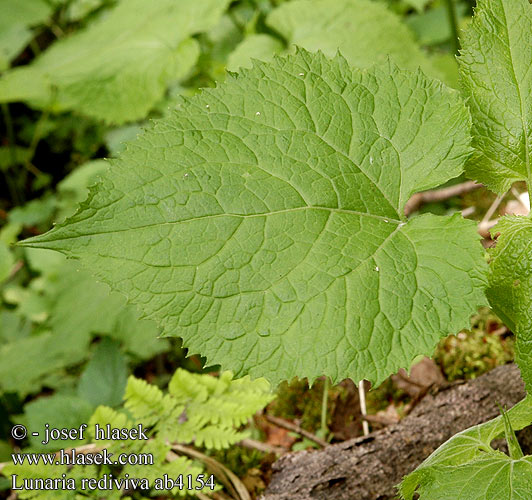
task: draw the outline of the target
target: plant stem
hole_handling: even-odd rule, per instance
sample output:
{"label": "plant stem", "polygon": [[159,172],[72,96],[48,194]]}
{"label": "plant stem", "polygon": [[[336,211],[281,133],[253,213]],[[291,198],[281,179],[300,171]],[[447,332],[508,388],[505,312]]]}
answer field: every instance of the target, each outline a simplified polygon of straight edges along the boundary
{"label": "plant stem", "polygon": [[41,53],[40,47],[35,38],[33,38],[30,42],[30,47],[35,57],[39,56]]}
{"label": "plant stem", "polygon": [[329,444],[321,438],[302,428],[298,425],[292,422],[287,421],[281,418],[265,414],[264,417],[268,422],[280,427],[296,433],[314,442],[323,448]]}
{"label": "plant stem", "polygon": [[452,36],[451,42],[454,55],[459,53],[460,45],[459,38],[458,25],[455,6],[454,4],[454,0],[445,0],[446,5],[447,7],[449,22],[451,28]]}
{"label": "plant stem", "polygon": [[322,397],[321,418],[321,431],[324,438],[327,436],[328,432],[327,419],[328,399],[328,395],[330,382],[329,381],[329,377],[325,377],[324,382],[323,393]]}
{"label": "plant stem", "polygon": [[[7,135],[8,139],[11,163],[10,167],[14,167],[17,163],[17,157],[13,123],[9,109],[9,105],[6,103],[2,103],[2,112],[6,126]],[[12,201],[15,205],[19,205],[21,202],[21,197],[18,188],[16,184],[9,174],[9,168],[4,173]]]}
{"label": "plant stem", "polygon": [[42,175],[42,172],[41,172],[33,166],[33,171],[30,165],[36,151],[38,145],[42,137],[42,131],[44,122],[46,121],[50,113],[48,108],[46,108],[41,115],[35,127],[33,135],[30,143],[29,150],[30,151],[28,160],[24,166],[32,173],[37,176]]}
{"label": "plant stem", "polygon": [[363,418],[362,423],[364,437],[365,436],[369,435],[369,425],[367,421],[364,417],[366,417],[367,413],[366,400],[365,395],[364,380],[361,380],[358,385],[359,394],[360,406],[361,413]]}

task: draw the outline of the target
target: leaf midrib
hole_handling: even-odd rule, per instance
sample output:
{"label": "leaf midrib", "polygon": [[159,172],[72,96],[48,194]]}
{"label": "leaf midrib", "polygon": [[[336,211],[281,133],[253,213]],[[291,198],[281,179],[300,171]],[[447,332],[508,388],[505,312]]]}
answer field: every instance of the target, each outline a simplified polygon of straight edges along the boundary
{"label": "leaf midrib", "polygon": [[[90,236],[140,230],[158,226],[173,225],[201,220],[206,220],[218,218],[230,217],[245,218],[266,217],[284,213],[288,213],[307,210],[319,210],[370,218],[388,223],[392,223],[398,225],[405,224],[405,222],[392,218],[351,210],[316,206],[305,206],[275,211],[252,214],[245,214],[223,213],[196,217],[174,221],[157,222],[134,227],[128,227],[90,233],[77,234],[69,236],[54,237],[53,230],[47,239],[43,239],[39,236],[35,237],[35,240],[29,239],[25,242],[21,242],[21,246],[42,246],[42,243],[72,239],[86,236]],[[57,230],[60,231],[64,228],[58,225]]]}

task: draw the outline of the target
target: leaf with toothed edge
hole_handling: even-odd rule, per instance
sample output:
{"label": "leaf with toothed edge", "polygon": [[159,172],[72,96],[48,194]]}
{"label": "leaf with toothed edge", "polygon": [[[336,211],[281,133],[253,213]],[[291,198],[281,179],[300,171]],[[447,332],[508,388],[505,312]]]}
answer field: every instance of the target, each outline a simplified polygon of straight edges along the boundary
{"label": "leaf with toothed edge", "polygon": [[[414,471],[404,478],[398,488],[401,500],[413,500],[415,493],[420,500],[528,500],[532,485],[532,456],[512,458],[491,447],[492,440],[505,436],[505,420],[502,415],[487,422],[474,426],[455,435],[436,450]],[[528,395],[525,399],[517,404],[506,413],[508,425],[515,430],[520,430],[530,425],[532,409],[532,396]]]}
{"label": "leaf with toothed edge", "polygon": [[473,144],[476,150],[465,168],[468,176],[483,183],[499,194],[506,192],[514,182],[530,179],[532,166],[532,7],[528,0],[479,0],[472,23],[464,35],[462,52],[459,58],[461,79],[473,118]]}
{"label": "leaf with toothed edge", "polygon": [[489,301],[495,311],[505,323],[516,335],[516,361],[520,369],[528,391],[532,391],[532,303],[531,299],[532,285],[532,220],[528,217],[513,217],[503,217],[492,230],[492,234],[498,234],[497,244],[490,252],[490,265],[488,277],[489,286],[486,293]]}
{"label": "leaf with toothed edge", "polygon": [[[532,181],[532,7],[528,0],[479,0],[473,21],[464,40],[460,66],[461,76],[473,115],[473,141],[476,151],[468,164],[469,174],[500,194],[506,192],[515,181]],[[532,220],[528,217],[504,217],[492,230],[493,236],[500,234],[495,248],[490,251],[490,268],[487,296],[493,309],[516,335],[516,360],[520,368],[528,390],[532,388],[532,313],[531,286],[532,252],[530,246],[532,235]]]}
{"label": "leaf with toothed edge", "polygon": [[127,148],[81,206],[77,214],[48,233],[25,241],[24,245],[59,250],[77,259],[162,325],[165,334],[183,337],[185,346],[239,375],[264,376],[274,383],[295,376],[313,378],[325,374],[336,380],[348,377],[379,382],[420,354],[431,354],[439,338],[469,325],[469,316],[484,302],[485,264],[474,222],[455,216],[423,215],[406,221],[402,207],[413,193],[435,187],[460,174],[470,153],[469,114],[457,94],[422,74],[400,70],[390,62],[366,71],[355,70],[339,55],[333,59],[301,50],[295,55],[256,65],[228,78],[225,84],[189,99],[184,97],[174,115],[159,121]]}

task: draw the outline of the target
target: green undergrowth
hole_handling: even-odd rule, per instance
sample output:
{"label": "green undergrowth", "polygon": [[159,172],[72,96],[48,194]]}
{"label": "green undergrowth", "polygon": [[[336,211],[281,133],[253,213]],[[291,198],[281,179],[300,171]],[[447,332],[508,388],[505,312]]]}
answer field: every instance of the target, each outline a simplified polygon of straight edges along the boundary
{"label": "green undergrowth", "polygon": [[450,382],[459,379],[469,379],[477,377],[500,365],[506,364],[514,359],[514,339],[512,334],[503,327],[499,319],[488,309],[484,308],[472,318],[472,325],[470,331],[463,331],[455,335],[451,335],[440,342],[435,352],[434,359]]}
{"label": "green undergrowth", "polygon": [[[269,409],[272,415],[291,420],[297,420],[301,427],[312,432],[317,432],[320,426],[322,398],[324,385],[323,379],[317,379],[311,388],[306,380],[295,379],[290,382],[282,382],[279,386],[276,399],[270,404]],[[342,394],[342,389],[338,386],[332,386],[328,392],[329,402]],[[329,422],[332,409],[332,405],[329,405],[327,418]]]}

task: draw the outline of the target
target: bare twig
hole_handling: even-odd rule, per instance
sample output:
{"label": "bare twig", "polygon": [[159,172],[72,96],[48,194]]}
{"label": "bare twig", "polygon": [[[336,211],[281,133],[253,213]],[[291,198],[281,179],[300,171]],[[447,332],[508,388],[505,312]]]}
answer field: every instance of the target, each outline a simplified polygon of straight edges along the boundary
{"label": "bare twig", "polygon": [[363,434],[365,436],[369,435],[369,427],[368,422],[365,418],[367,415],[366,399],[365,395],[364,380],[361,380],[358,385],[359,396],[360,408],[363,420],[362,421]]}
{"label": "bare twig", "polygon": [[[227,488],[235,500],[251,500],[249,493],[242,481],[230,470],[222,464],[214,459],[190,447],[173,443],[175,444],[170,444],[172,450],[177,453],[201,460],[205,465]],[[175,460],[175,455],[173,458],[170,452],[166,459],[170,461]]]}
{"label": "bare twig", "polygon": [[492,203],[486,212],[480,224],[484,224],[488,222],[492,217],[502,201],[504,197],[504,195],[500,196],[497,196],[497,197]]}
{"label": "bare twig", "polygon": [[24,267],[24,261],[20,260],[18,261],[17,261],[11,270],[9,275],[7,279],[4,281],[9,281],[13,279],[18,272]]}
{"label": "bare twig", "polygon": [[369,422],[378,424],[386,426],[395,424],[398,422],[396,421],[379,415],[375,415],[369,414],[371,415],[364,415],[362,416],[363,420]]}
{"label": "bare twig", "polygon": [[511,192],[512,194],[523,209],[523,215],[529,214],[530,210],[530,200],[528,192],[520,193],[515,187],[511,187]]}
{"label": "bare twig", "polygon": [[508,328],[504,325],[490,333],[491,335],[498,336],[504,335],[509,332]]}
{"label": "bare twig", "polygon": [[481,236],[485,238],[489,238],[491,237],[490,232],[491,228],[492,228],[498,223],[499,219],[495,219],[489,220],[485,221],[482,221],[478,224],[477,231]]}
{"label": "bare twig", "polygon": [[472,206],[470,207],[468,207],[462,210],[461,213],[462,217],[467,217],[471,215],[476,212],[476,207]]}
{"label": "bare twig", "polygon": [[195,492],[195,495],[201,500],[212,500],[211,497],[200,492]]}
{"label": "bare twig", "polygon": [[426,203],[443,201],[456,196],[481,188],[483,184],[479,184],[473,181],[469,181],[449,187],[439,189],[426,191],[414,194],[407,202],[404,209],[404,214],[407,216],[418,210],[421,205]]}
{"label": "bare twig", "polygon": [[270,445],[261,441],[250,439],[244,439],[237,444],[245,448],[257,450],[266,453],[272,453],[278,455],[282,455],[288,451],[284,448]]}
{"label": "bare twig", "polygon": [[322,447],[328,446],[327,442],[302,428],[298,425],[280,418],[268,415],[264,415],[265,419],[269,422],[277,426],[296,433],[312,441]]}

